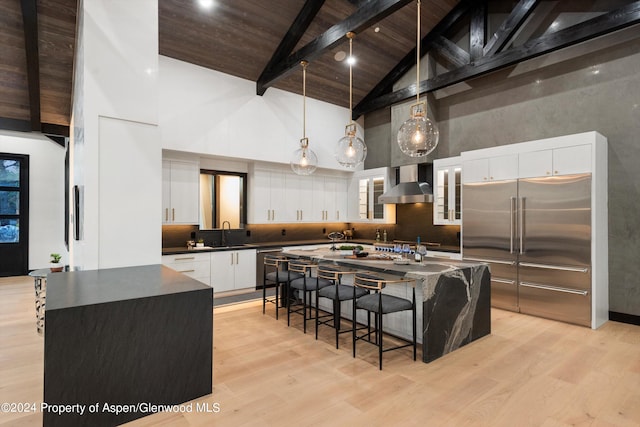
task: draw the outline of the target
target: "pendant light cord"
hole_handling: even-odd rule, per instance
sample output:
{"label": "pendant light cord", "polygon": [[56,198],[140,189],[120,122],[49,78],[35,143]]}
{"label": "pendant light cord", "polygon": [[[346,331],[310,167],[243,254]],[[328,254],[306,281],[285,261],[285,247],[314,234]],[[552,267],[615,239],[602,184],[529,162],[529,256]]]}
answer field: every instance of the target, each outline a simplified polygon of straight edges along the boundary
{"label": "pendant light cord", "polygon": [[302,62],[301,60],[301,65],[303,69],[303,138],[306,138],[306,68],[308,64],[308,62],[303,60]]}
{"label": "pendant light cord", "polygon": [[421,40],[420,36],[421,8],[421,1],[417,0],[417,29],[416,34],[417,32],[416,54],[417,58],[416,63],[416,90],[417,98],[416,103],[419,103],[420,97],[420,90],[419,86],[420,82],[420,46]]}
{"label": "pendant light cord", "polygon": [[354,61],[352,53],[352,44],[354,35],[355,34],[351,33],[351,37],[349,39],[349,101],[350,119],[350,123],[353,123],[352,102],[352,75],[353,61]]}

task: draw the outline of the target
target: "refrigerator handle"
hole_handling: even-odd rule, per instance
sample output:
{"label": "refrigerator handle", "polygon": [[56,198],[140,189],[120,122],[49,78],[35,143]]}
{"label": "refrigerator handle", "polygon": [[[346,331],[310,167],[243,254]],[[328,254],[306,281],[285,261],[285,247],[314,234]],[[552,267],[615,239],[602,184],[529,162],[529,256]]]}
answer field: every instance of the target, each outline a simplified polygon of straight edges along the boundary
{"label": "refrigerator handle", "polygon": [[516,218],[515,217],[515,208],[514,206],[516,202],[516,198],[514,197],[510,197],[510,254],[514,254],[514,231]]}
{"label": "refrigerator handle", "polygon": [[524,245],[525,237],[525,229],[524,225],[525,215],[524,213],[525,209],[525,197],[521,197],[521,200],[519,208],[519,251],[520,255],[523,255],[525,251]]}

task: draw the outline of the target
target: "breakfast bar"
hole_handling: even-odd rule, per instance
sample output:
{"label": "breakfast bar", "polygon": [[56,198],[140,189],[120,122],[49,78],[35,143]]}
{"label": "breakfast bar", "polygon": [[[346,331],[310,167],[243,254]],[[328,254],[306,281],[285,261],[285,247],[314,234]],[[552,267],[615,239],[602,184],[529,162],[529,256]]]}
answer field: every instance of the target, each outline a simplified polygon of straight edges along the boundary
{"label": "breakfast bar", "polygon": [[[490,300],[490,272],[487,264],[447,260],[446,262],[425,260],[421,263],[389,259],[383,255],[375,254],[360,258],[346,256],[327,249],[323,248],[310,250],[294,250],[286,251],[286,256],[311,259],[319,263],[331,263],[356,270],[415,279],[417,308],[417,322],[419,329],[417,341],[422,344],[423,361],[427,363],[491,333]],[[391,313],[385,325],[384,331],[407,339],[411,336],[410,318],[399,313]],[[404,297],[410,295],[412,285],[400,284],[386,287],[383,292]],[[345,306],[341,313],[343,317],[351,319],[351,309]],[[321,306],[322,310],[331,311],[331,306]]]}

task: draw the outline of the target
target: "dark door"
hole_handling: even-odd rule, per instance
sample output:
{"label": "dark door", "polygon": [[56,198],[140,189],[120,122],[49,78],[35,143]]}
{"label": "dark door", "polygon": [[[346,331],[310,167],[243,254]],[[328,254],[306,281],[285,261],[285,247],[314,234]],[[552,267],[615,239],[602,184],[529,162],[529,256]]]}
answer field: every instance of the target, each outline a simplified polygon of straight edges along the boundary
{"label": "dark door", "polygon": [[0,276],[12,276],[28,274],[28,199],[29,156],[25,155],[20,155],[0,153]]}

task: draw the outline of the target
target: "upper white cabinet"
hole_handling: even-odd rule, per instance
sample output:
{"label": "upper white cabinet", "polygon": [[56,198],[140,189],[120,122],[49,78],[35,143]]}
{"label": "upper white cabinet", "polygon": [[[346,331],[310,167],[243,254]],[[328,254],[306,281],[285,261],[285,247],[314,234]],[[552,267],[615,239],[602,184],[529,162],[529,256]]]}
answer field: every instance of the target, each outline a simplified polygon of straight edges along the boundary
{"label": "upper white cabinet", "polygon": [[313,182],[313,213],[311,220],[318,222],[338,222],[347,220],[348,181],[346,178],[333,176],[315,176]]}
{"label": "upper white cabinet", "polygon": [[311,221],[314,216],[313,208],[314,188],[315,177],[309,176],[300,176],[292,174],[287,174],[285,188],[285,203],[284,216],[283,220],[286,222],[296,222]]}
{"label": "upper white cabinet", "polygon": [[391,168],[378,168],[355,172],[351,180],[349,188],[349,216],[351,221],[360,222],[395,223],[395,205],[391,204],[382,204],[378,203],[378,197],[390,188],[392,180],[391,174],[392,172]]}
{"label": "upper white cabinet", "polygon": [[199,164],[195,162],[191,162],[179,160],[171,160],[165,159],[163,162],[163,175],[162,220],[163,224],[199,224]]}
{"label": "upper white cabinet", "polygon": [[518,178],[518,158],[517,154],[510,154],[508,155],[497,155],[494,157],[490,157],[467,160],[464,162],[463,175],[463,183],[497,181]]}
{"label": "upper white cabinet", "polygon": [[524,178],[545,176],[564,175],[591,172],[591,167],[592,163],[591,152],[592,148],[590,144],[581,145],[527,152],[519,155],[519,177]]}
{"label": "upper white cabinet", "polygon": [[248,222],[252,224],[305,222],[342,222],[347,221],[347,203],[348,179],[342,175],[326,175],[315,173],[309,176],[299,176],[290,171],[260,166],[260,168],[255,168],[250,176]]}
{"label": "upper white cabinet", "polygon": [[256,169],[251,180],[250,192],[249,196],[253,206],[249,209],[249,223],[270,223],[287,222],[288,220],[285,214],[285,176],[283,172],[279,171]]}
{"label": "upper white cabinet", "polygon": [[461,192],[462,184],[461,180],[462,174],[462,158],[456,157],[434,160],[433,165],[434,200],[433,205],[434,210],[433,219],[433,223],[437,225],[459,225],[461,222]]}

